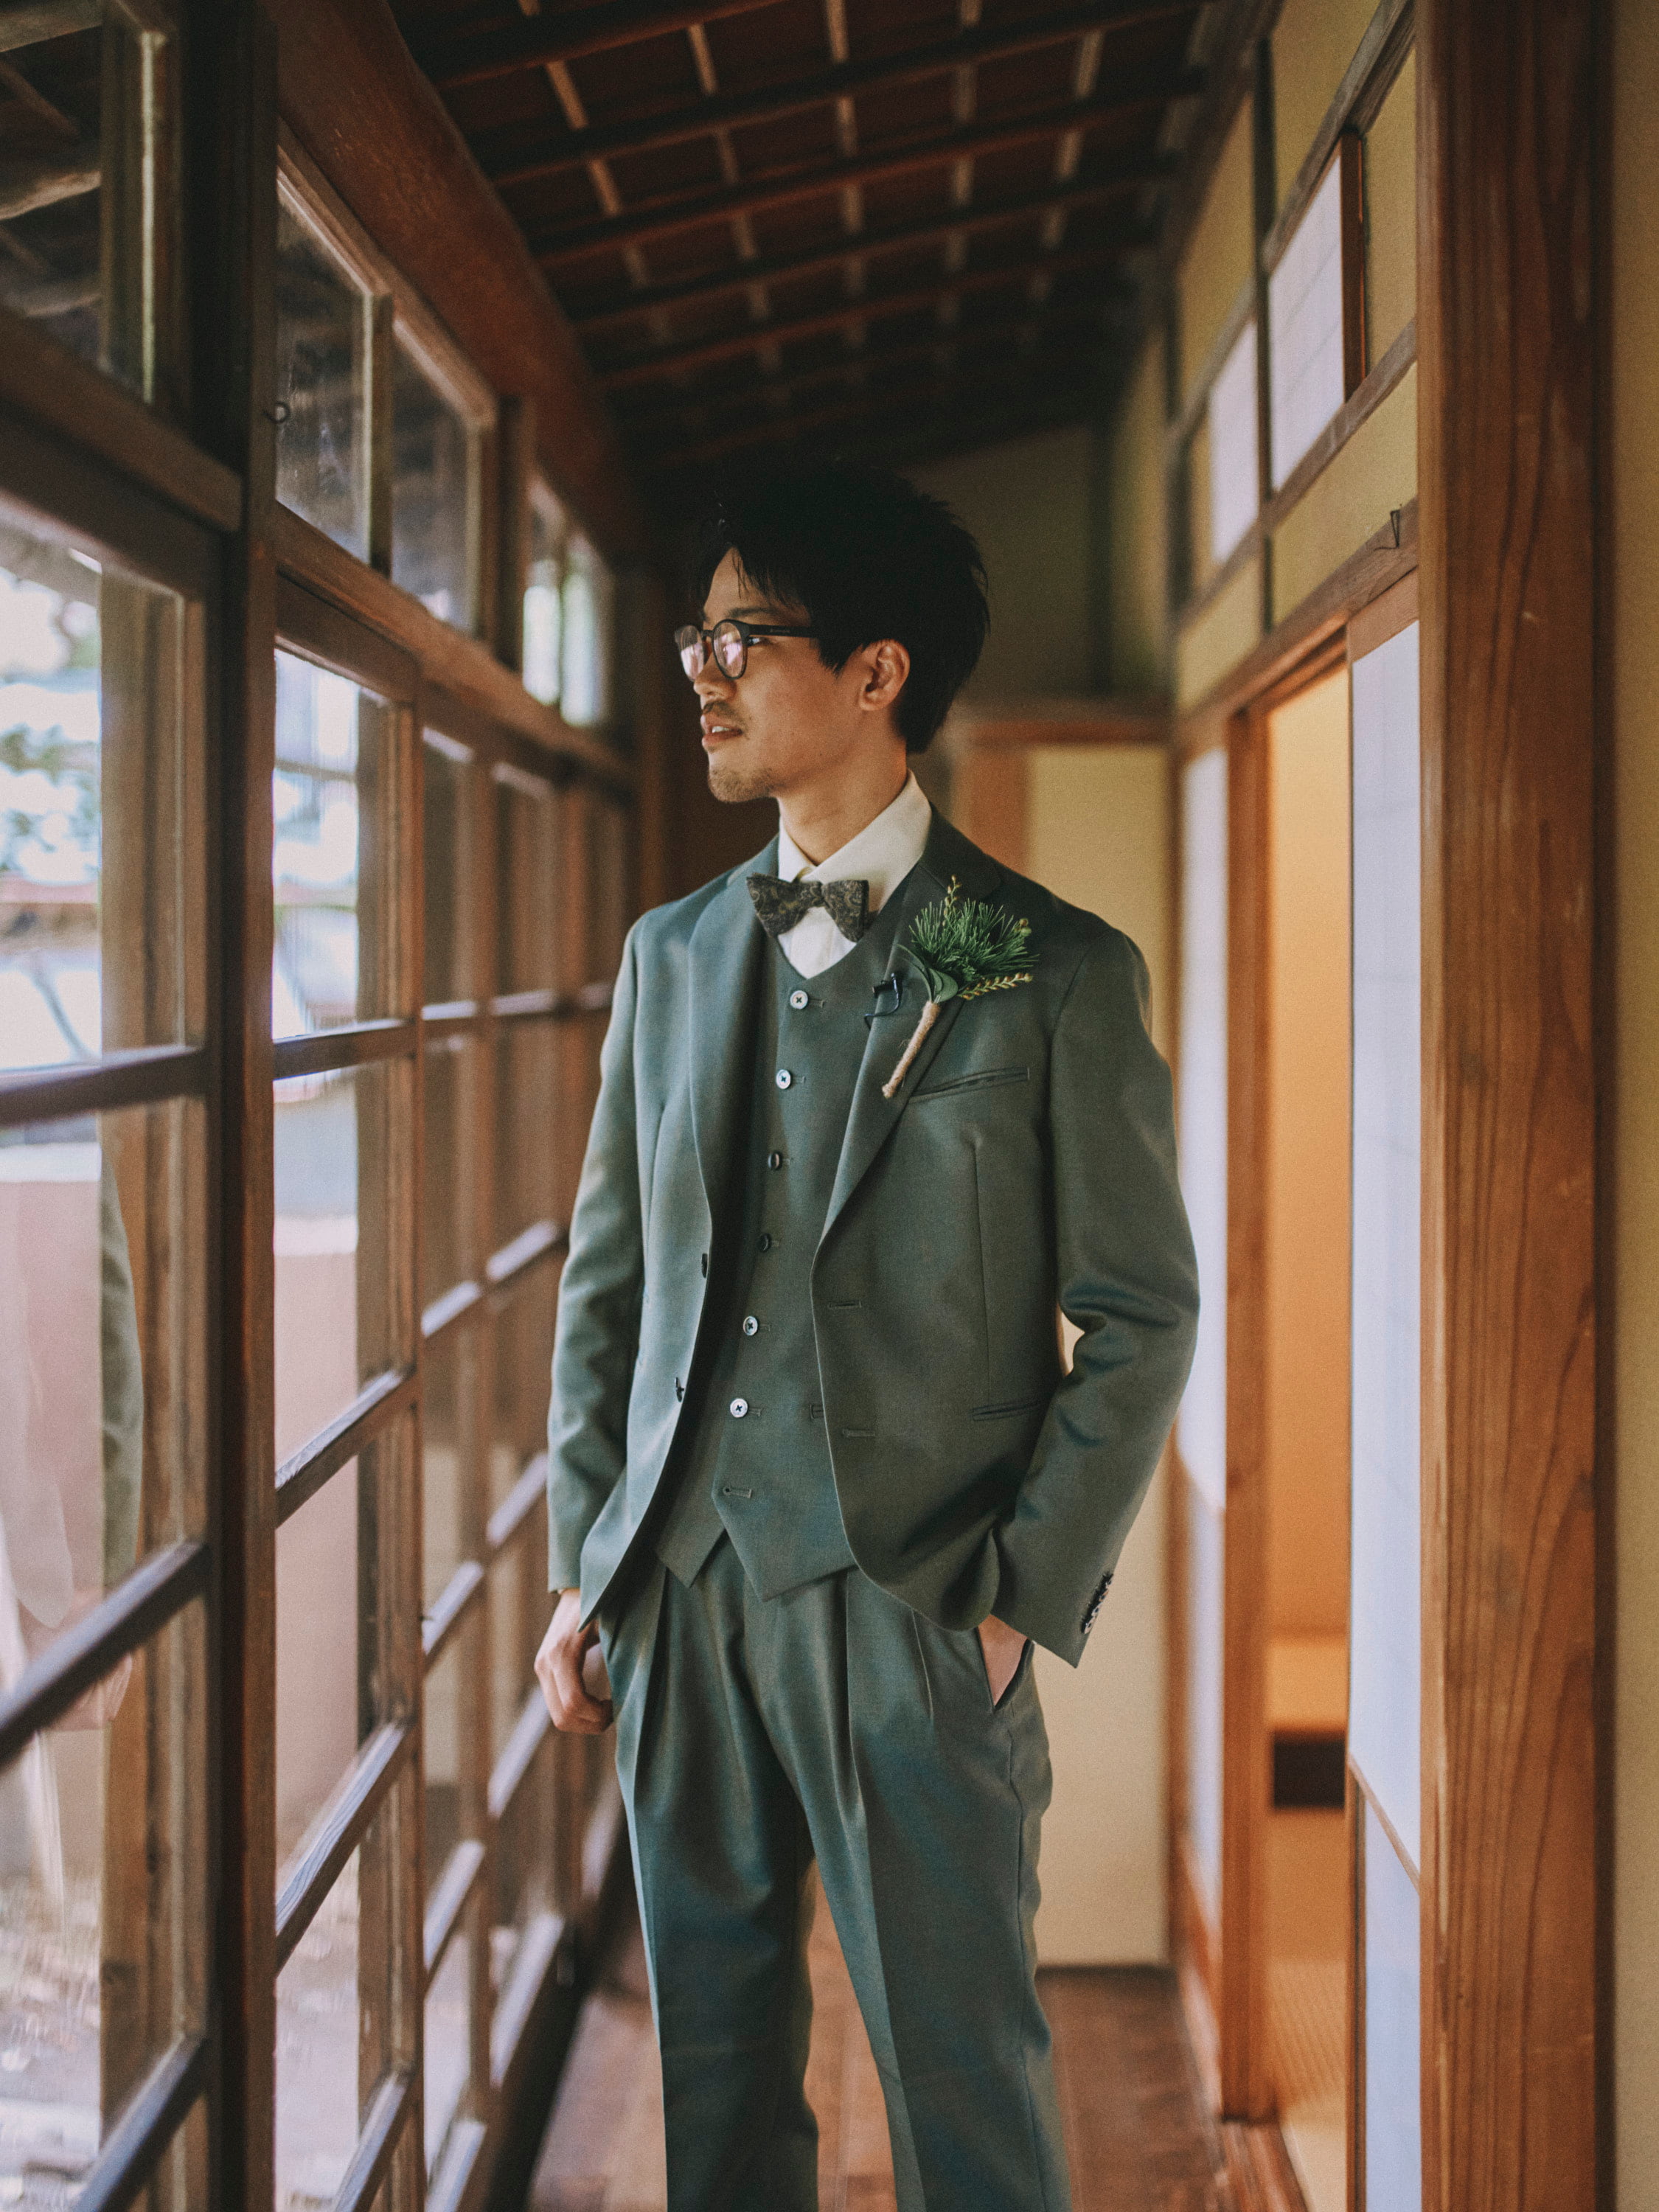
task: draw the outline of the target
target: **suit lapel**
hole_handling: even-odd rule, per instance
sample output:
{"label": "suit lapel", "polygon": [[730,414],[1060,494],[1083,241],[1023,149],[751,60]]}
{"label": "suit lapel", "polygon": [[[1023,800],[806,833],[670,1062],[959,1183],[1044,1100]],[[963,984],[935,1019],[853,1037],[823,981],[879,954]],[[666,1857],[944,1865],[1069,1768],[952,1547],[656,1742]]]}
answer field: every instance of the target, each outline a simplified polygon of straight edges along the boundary
{"label": "suit lapel", "polygon": [[[926,1003],[926,988],[906,955],[896,948],[893,965],[904,981],[898,1016],[871,1022],[824,1224],[826,1237],[907,1108],[963,1008],[960,998],[947,1000],[892,1100],[883,1097],[883,1087],[897,1063]],[[935,811],[923,856],[900,891],[900,938],[922,908],[944,896],[953,876],[967,897],[987,898],[1002,878],[995,864]]]}
{"label": "suit lapel", "polygon": [[750,1103],[749,1091],[765,939],[745,884],[749,872],[776,868],[775,840],[760,855],[732,872],[721,891],[709,902],[692,932],[688,948],[690,1039],[693,1128],[699,1167],[711,1219],[716,1229],[723,1217],[740,1122],[746,1123]]}

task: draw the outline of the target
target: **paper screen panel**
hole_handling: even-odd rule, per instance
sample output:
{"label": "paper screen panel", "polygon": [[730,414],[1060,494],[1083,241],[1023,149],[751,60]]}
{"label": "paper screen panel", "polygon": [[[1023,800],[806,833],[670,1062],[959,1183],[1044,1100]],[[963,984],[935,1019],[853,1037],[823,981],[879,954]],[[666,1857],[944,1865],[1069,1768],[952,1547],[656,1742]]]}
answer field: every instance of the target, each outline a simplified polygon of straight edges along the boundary
{"label": "paper screen panel", "polygon": [[1413,624],[1353,665],[1353,1111],[1351,1754],[1415,1863],[1419,1827],[1420,838],[1417,629]]}

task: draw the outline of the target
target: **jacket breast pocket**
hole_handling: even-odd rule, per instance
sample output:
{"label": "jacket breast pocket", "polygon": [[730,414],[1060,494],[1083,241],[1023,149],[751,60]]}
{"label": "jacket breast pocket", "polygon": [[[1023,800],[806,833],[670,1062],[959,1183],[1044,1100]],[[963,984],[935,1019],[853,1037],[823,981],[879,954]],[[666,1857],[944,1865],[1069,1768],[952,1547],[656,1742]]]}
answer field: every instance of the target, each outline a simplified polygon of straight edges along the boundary
{"label": "jacket breast pocket", "polygon": [[974,1072],[921,1089],[915,1095],[914,1104],[944,1097],[985,1091],[1005,1085],[1030,1082],[1030,1067],[1020,1066]]}

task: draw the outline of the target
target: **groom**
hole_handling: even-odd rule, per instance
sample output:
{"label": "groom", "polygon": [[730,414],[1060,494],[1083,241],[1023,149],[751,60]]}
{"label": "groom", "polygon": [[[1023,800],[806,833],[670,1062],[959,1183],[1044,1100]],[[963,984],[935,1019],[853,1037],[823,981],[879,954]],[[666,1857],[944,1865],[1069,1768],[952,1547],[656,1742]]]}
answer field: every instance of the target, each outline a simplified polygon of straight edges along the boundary
{"label": "groom", "polygon": [[[1118,932],[993,862],[933,811],[906,757],[932,740],[983,641],[986,597],[978,549],[949,511],[893,475],[825,465],[749,481],[728,495],[702,531],[700,618],[675,641],[701,703],[710,788],[732,802],[767,795],[780,804],[778,839],[745,866],[647,916],[630,933],[560,1293],[550,1434],[550,1586],[559,1594],[537,1668],[555,1721],[598,1733],[614,1712],[583,1676],[597,1638],[617,1723],[663,2069],[672,2212],[805,2212],[817,2200],[817,2131],[804,2082],[811,1998],[803,1956],[815,1860],[864,2017],[884,2091],[899,2202],[909,2212],[1064,2212],[1070,2202],[1048,2039],[1033,1981],[1038,1833],[1051,1783],[1030,1646],[1076,1663],[1148,1483],[1190,1361],[1197,1288],[1177,1185],[1168,1073],[1146,1036],[1146,969]],[[1060,1353],[1059,1315],[1081,1330],[1068,1370]]]}

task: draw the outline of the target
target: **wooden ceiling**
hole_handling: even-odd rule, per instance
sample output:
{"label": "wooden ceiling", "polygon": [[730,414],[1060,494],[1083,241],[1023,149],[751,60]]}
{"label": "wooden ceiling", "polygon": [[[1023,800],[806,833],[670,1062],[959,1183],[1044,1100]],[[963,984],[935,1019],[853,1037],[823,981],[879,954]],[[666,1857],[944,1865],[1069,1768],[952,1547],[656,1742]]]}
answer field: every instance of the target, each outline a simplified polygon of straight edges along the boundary
{"label": "wooden ceiling", "polygon": [[671,514],[717,462],[790,444],[904,460],[1090,416],[1122,361],[1206,76],[1194,61],[1215,9],[1182,0],[393,0],[404,35],[530,245],[588,353],[646,488]]}

